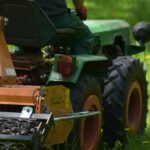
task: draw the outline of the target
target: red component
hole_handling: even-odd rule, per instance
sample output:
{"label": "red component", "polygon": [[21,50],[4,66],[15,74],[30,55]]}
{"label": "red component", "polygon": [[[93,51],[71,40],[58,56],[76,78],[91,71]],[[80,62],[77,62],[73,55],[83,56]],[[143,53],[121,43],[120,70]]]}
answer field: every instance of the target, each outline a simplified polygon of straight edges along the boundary
{"label": "red component", "polygon": [[73,70],[73,65],[74,67],[73,62],[73,57],[72,56],[62,55],[59,57],[57,69],[58,73],[60,73],[65,76],[70,76],[72,74]]}
{"label": "red component", "polygon": [[87,9],[83,4],[79,9],[75,10],[77,11],[77,15],[79,16],[81,20],[86,20],[87,18]]}
{"label": "red component", "polygon": [[21,53],[17,54],[13,54],[12,57],[15,68],[17,75],[17,84],[22,85],[42,85],[46,83],[48,77],[51,70],[52,65],[46,64],[48,63],[43,62],[42,57],[37,53],[33,54],[23,53],[19,54]]}
{"label": "red component", "polygon": [[27,83],[27,81],[29,77],[29,76],[25,74],[26,75],[21,75],[17,77],[17,84],[22,85],[26,83]]}

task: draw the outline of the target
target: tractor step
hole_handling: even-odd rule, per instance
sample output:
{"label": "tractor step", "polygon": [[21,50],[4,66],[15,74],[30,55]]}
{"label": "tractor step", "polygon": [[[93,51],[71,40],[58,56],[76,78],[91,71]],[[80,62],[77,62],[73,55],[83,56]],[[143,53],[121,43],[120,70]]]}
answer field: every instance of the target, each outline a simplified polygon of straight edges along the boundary
{"label": "tractor step", "polygon": [[2,149],[6,150],[4,149],[10,150],[8,149],[15,150],[36,150],[40,150],[40,147],[45,140],[49,131],[49,130],[53,124],[53,118],[52,113],[48,114],[31,114],[33,115],[29,118],[21,118],[21,113],[20,113],[0,112],[0,150]]}

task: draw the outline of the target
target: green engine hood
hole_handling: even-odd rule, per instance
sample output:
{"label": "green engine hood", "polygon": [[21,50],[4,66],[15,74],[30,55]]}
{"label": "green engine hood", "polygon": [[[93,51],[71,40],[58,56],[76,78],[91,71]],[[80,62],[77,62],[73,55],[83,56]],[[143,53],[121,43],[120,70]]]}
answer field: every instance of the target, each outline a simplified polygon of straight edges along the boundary
{"label": "green engine hood", "polygon": [[89,28],[94,35],[99,35],[101,38],[101,43],[102,45],[106,45],[110,44],[115,40],[113,39],[117,36],[122,36],[122,37],[125,41],[129,39],[126,38],[129,38],[130,28],[129,24],[126,21],[122,20],[117,19],[119,20],[88,20],[84,22]]}

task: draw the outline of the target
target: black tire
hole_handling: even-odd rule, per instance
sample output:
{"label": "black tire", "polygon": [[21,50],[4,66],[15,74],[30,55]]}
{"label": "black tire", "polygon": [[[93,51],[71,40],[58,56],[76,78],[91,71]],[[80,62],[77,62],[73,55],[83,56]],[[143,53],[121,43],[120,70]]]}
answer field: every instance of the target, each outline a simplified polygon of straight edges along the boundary
{"label": "black tire", "polygon": [[147,104],[147,83],[145,78],[146,76],[145,70],[144,72],[143,68],[143,64],[137,59],[136,59],[126,56],[123,57],[119,57],[112,62],[112,66],[108,69],[108,78],[105,82],[104,92],[103,97],[103,104],[104,108],[103,117],[104,122],[103,127],[103,140],[107,142],[110,147],[114,146],[115,141],[119,140],[124,145],[127,140],[127,130],[129,133],[136,134],[142,134],[146,126]]}
{"label": "black tire", "polygon": [[[68,139],[69,143],[68,145],[69,145],[73,146],[67,149],[71,150],[75,149],[78,150],[96,150],[98,144],[101,131],[102,123],[102,114],[91,117],[87,117],[79,120],[74,121],[74,127]],[[89,111],[93,111],[91,110],[98,111],[102,111],[101,98],[102,97],[101,94],[100,86],[94,77],[88,76],[87,77],[86,75],[82,77],[76,86],[72,89],[71,93],[71,97],[72,105],[74,112]]]}

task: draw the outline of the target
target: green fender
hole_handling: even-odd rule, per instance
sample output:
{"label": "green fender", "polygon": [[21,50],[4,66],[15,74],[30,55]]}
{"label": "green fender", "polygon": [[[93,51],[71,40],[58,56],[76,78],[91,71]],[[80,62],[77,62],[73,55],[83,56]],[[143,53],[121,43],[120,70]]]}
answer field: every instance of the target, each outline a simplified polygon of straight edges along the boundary
{"label": "green fender", "polygon": [[50,84],[52,82],[60,82],[75,83],[77,82],[81,75],[86,74],[90,74],[99,77],[104,77],[107,72],[108,65],[108,61],[106,57],[93,55],[79,55],[73,56],[75,59],[75,68],[72,74],[68,77],[66,77],[61,74],[57,72],[57,65],[58,59],[60,55],[56,55],[55,58],[54,65],[52,70],[50,74],[48,79],[47,84]]}

